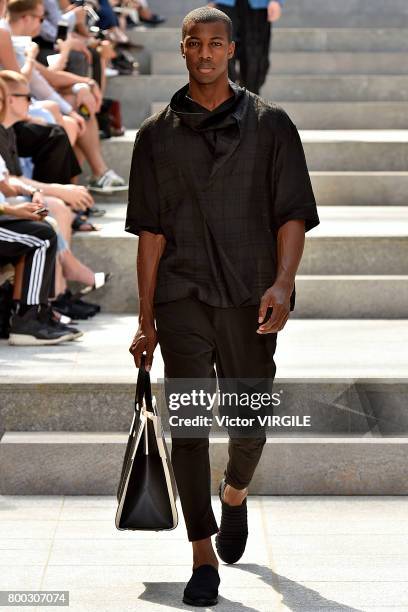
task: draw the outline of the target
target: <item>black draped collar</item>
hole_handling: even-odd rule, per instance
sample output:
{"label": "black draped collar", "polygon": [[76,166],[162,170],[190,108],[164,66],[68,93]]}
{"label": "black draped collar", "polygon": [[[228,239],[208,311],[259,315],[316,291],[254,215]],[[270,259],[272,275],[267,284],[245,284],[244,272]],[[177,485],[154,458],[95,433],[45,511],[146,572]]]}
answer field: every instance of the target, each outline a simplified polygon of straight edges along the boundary
{"label": "black draped collar", "polygon": [[222,129],[231,125],[235,125],[240,123],[246,110],[247,102],[246,90],[229,79],[229,84],[234,94],[217,107],[211,111],[202,106],[191,98],[189,94],[189,85],[188,83],[175,93],[172,98],[170,104],[171,111],[177,115],[182,123],[194,130],[202,132],[207,130]]}

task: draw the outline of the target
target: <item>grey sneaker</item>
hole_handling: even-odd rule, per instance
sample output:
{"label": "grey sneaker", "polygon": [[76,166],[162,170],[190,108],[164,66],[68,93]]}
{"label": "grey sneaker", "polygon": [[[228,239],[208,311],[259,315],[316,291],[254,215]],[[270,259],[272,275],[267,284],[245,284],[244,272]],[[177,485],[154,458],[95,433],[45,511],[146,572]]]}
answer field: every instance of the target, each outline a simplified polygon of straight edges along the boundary
{"label": "grey sneaker", "polygon": [[109,194],[116,192],[122,191],[126,191],[128,188],[126,181],[121,177],[112,169],[108,169],[100,178],[92,178],[88,185],[88,189],[93,192]]}
{"label": "grey sneaker", "polygon": [[67,330],[64,326],[60,328],[50,324],[48,321],[41,320],[36,307],[30,308],[22,317],[18,313],[13,315],[9,335],[9,344],[17,346],[54,345],[74,338],[72,332]]}

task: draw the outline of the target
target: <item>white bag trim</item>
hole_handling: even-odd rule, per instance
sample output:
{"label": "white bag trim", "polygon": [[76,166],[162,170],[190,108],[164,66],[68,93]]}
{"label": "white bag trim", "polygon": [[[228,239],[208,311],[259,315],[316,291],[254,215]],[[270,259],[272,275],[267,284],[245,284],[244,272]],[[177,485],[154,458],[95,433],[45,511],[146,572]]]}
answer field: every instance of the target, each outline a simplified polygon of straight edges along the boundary
{"label": "white bag trim", "polygon": [[[159,455],[161,457],[172,514],[173,524],[168,530],[174,529],[178,523],[178,517],[175,496],[173,490],[170,471],[162,436],[163,432],[161,424],[161,420],[157,410],[156,400],[153,396],[152,401],[153,412],[147,409],[144,402],[140,410],[139,429],[133,435],[136,439],[133,449],[131,459],[130,457],[128,471],[116,513],[115,520],[115,525],[118,530],[129,530],[119,526],[124,503],[135,456],[139,445],[141,436],[147,424],[147,419],[150,419],[153,423]],[[145,454],[148,454],[148,436],[146,431],[145,440]],[[129,437],[135,424],[136,415],[135,411],[129,433]],[[139,531],[138,528],[133,531]]]}

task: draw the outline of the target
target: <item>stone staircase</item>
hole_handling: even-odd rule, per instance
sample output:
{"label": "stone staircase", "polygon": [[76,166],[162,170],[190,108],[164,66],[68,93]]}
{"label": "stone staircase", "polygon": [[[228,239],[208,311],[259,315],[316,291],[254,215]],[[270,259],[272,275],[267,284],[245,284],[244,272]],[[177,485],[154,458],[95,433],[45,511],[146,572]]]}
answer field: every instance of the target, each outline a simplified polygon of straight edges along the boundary
{"label": "stone staircase", "polygon": [[[283,389],[290,399],[282,408],[284,414],[312,415],[312,427],[306,432],[297,427],[271,433],[250,491],[259,494],[408,494],[408,461],[407,360],[408,256],[408,69],[405,61],[408,50],[408,6],[404,0],[372,1],[298,0],[287,3],[281,21],[273,27],[272,68],[261,95],[280,104],[288,112],[300,131],[322,223],[307,235],[305,252],[297,280],[297,308],[278,340],[276,388]],[[87,332],[81,341],[64,346],[34,349],[0,346],[5,362],[1,369],[0,444],[0,494],[114,494],[132,414],[132,401],[136,372],[127,348],[137,323],[137,291],[135,269],[137,238],[124,232],[125,199],[107,198],[101,233],[74,236],[77,255],[95,268],[115,272],[112,282],[95,296],[105,313],[81,326]],[[187,81],[178,51],[180,17],[201,2],[150,0],[151,8],[170,17],[166,28],[133,30],[132,37],[145,46],[138,58],[142,75],[111,79],[108,93],[122,100],[127,135],[103,143],[106,157],[118,171],[127,176],[136,129],[145,117],[166,105],[172,93]],[[225,432],[215,429],[211,439],[212,481],[214,494],[228,454]],[[162,395],[163,365],[158,347],[151,376],[165,426],[167,414]]]}

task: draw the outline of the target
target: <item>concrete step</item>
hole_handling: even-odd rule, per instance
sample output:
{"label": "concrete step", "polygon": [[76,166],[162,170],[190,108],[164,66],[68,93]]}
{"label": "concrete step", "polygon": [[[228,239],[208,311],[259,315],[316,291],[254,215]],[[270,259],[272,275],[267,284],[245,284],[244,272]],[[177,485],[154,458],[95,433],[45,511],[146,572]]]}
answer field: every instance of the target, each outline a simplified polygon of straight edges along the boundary
{"label": "concrete step", "polygon": [[[298,297],[295,317],[305,318],[362,319],[380,318],[389,319],[408,318],[408,276],[395,276],[379,275],[375,276],[353,275],[309,276],[301,275],[297,278],[296,285]],[[395,296],[395,300],[390,300],[391,295]]]}
{"label": "concrete step", "polygon": [[[309,171],[388,172],[393,171],[406,172],[408,165],[408,130],[299,130]],[[108,164],[123,176],[128,178],[136,131],[128,130],[124,136],[104,141],[103,148],[104,156]]]}
{"label": "concrete step", "polygon": [[[395,30],[405,29],[406,21],[406,16],[404,15],[379,12],[378,14],[366,14],[362,12],[351,14],[345,14],[311,11],[306,15],[301,15],[282,13],[282,17],[272,25],[275,32],[281,29],[302,29],[307,28],[314,29],[318,28],[331,29],[339,29],[339,28],[351,30],[358,29],[378,29],[382,27]],[[180,28],[184,17],[185,13],[169,16],[165,25],[169,28]]]}
{"label": "concrete step", "polygon": [[340,205],[355,206],[383,206],[388,205],[395,206],[408,204],[408,172],[366,171],[333,171],[311,171],[310,175],[316,200],[320,206],[336,206]]}
{"label": "concrete step", "polygon": [[[408,172],[400,171],[324,171],[310,170],[310,176],[315,196],[319,206],[404,206],[408,204]],[[127,203],[128,197],[128,191],[106,196],[99,194],[94,195],[96,201],[100,207],[106,209],[106,205],[121,203]],[[110,145],[105,147],[107,156],[115,166],[115,161],[109,152]],[[81,181],[86,185],[86,179],[84,174]],[[126,178],[130,170],[124,168]]]}
{"label": "concrete step", "polygon": [[[272,36],[272,53],[277,52],[379,52],[393,51],[398,52],[408,51],[408,29],[405,21],[398,24],[397,28],[387,28],[383,22],[378,28],[372,27],[349,28],[296,27],[292,28],[282,27],[281,22],[274,26]],[[143,50],[136,55],[142,69],[146,73],[150,73],[150,62],[151,54],[156,51],[178,52],[180,47],[181,29],[178,22],[175,27],[161,27],[157,28],[139,27],[127,32],[131,40],[144,46]]]}
{"label": "concrete step", "polygon": [[[408,75],[369,75],[282,75],[268,76],[261,93],[264,98],[278,103],[282,100],[296,102],[319,102],[327,101],[336,102],[397,101],[404,102],[408,101]],[[124,125],[128,128],[137,127],[150,114],[151,104],[157,101],[169,101],[174,92],[187,82],[187,73],[178,75],[151,75],[119,76],[109,80],[107,91],[107,96],[116,97],[119,90],[123,113]]]}
{"label": "concrete step", "polygon": [[[363,0],[350,0],[346,2],[339,3],[334,0],[327,1],[321,0],[302,0],[302,2],[285,3],[281,18],[275,25],[304,27],[309,26],[328,26],[341,27],[365,26],[402,27],[408,16],[408,10],[404,0],[391,0],[385,5],[378,0],[371,0],[367,2]],[[169,17],[169,23],[174,24],[180,23],[183,16],[189,11],[201,5],[199,0],[174,0],[170,2],[163,0],[153,0],[150,5],[162,14]]]}
{"label": "concrete step", "polygon": [[[277,379],[284,382],[303,379],[307,383],[382,382],[389,385],[408,380],[408,365],[407,354],[400,348],[408,344],[408,328],[406,320],[333,320],[321,319],[309,320],[295,319],[291,316],[278,338],[278,348],[276,353]],[[99,385],[135,385],[137,372],[128,349],[137,327],[137,313],[132,315],[101,314],[90,320],[81,322],[80,327],[86,332],[81,339],[55,346],[27,347],[13,347],[8,345],[6,340],[0,340],[0,345],[3,362],[0,371],[0,383],[4,391],[8,385],[20,386],[22,394],[24,385],[62,385],[93,384],[97,395]],[[158,345],[155,351],[151,376],[152,384],[163,378],[163,363]],[[16,399],[14,405],[22,414],[30,410]],[[1,408],[10,414],[13,409],[5,404]],[[89,412],[97,410],[97,402],[88,408]],[[83,411],[88,409],[84,402]],[[101,414],[106,412],[102,405]],[[42,409],[46,415],[46,405]]]}
{"label": "concrete step", "polygon": [[[321,130],[378,129],[379,125],[379,117],[381,117],[381,129],[405,129],[407,125],[408,102],[329,102],[297,102],[283,101],[279,103],[287,112],[299,129],[306,130]],[[162,110],[169,102],[153,102],[150,109],[150,114],[154,114]]]}
{"label": "concrete step", "polygon": [[[282,438],[268,438],[251,485],[251,494],[287,495],[298,494],[315,495],[403,495],[408,493],[408,438],[401,437],[389,439],[375,438],[327,438],[323,436],[308,439]],[[0,495],[114,495],[117,489],[127,438],[127,434],[100,432],[91,433],[43,432],[9,432],[4,434],[0,442],[0,460],[2,467],[0,475]],[[228,458],[228,438],[214,436],[210,438],[211,492],[215,494]],[[170,438],[166,439],[170,448]]]}
{"label": "concrete step", "polygon": [[[372,433],[387,436],[408,435],[408,414],[406,410],[408,395],[408,385],[406,380],[397,379],[361,380],[357,379],[325,378],[314,380],[281,378],[277,376],[274,382],[273,392],[279,392],[282,402],[270,413],[277,417],[287,416],[302,419],[309,418],[310,424],[306,427],[300,422],[294,421],[282,427],[270,425],[266,427],[269,436],[281,436],[310,437],[316,435],[337,436],[341,435],[360,436]],[[93,383],[92,372],[86,383],[81,375],[71,377],[68,383],[49,382],[33,383],[20,382],[20,377],[10,376],[8,382],[1,383],[2,403],[0,407],[0,434],[5,431],[39,432],[44,431],[91,432],[128,432],[132,420],[135,388],[134,382],[117,382],[114,375],[109,382]],[[152,383],[152,392],[155,397],[165,431],[170,432],[169,415],[164,396],[164,371]],[[226,435],[226,430],[215,417],[212,424],[212,432]],[[155,359],[162,360],[158,346]],[[214,417],[220,414],[216,405],[213,411]],[[276,357],[279,363],[281,345]],[[344,325],[344,330],[349,334],[348,328]]]}
{"label": "concrete step", "polygon": [[[92,494],[113,491],[126,439],[126,434],[133,416],[133,393],[137,373],[127,347],[136,327],[136,317],[102,315],[81,325],[86,333],[81,340],[54,347],[10,347],[2,340],[0,346],[6,361],[0,372],[1,397],[0,421],[6,432],[0,440],[0,494],[45,494],[54,490],[54,493]],[[289,320],[278,341],[277,376],[273,390],[280,393],[282,403],[273,414],[310,416],[313,430],[298,427],[268,430],[268,445],[272,444],[265,456],[266,465],[279,465],[274,474],[281,474],[279,461],[269,454],[276,444],[284,444],[287,452],[296,446],[300,475],[291,454],[285,454],[285,473],[293,475],[287,480],[287,493],[301,482],[306,482],[305,493],[314,494],[309,475],[303,471],[310,462],[329,466],[336,465],[347,473],[351,461],[351,475],[359,461],[358,481],[362,491],[374,480],[365,469],[372,465],[371,447],[365,444],[381,442],[375,464],[380,454],[383,466],[396,474],[401,470],[401,447],[393,446],[389,456],[389,447],[408,432],[408,416],[406,411],[408,363],[399,348],[408,340],[405,321],[318,321]],[[151,376],[153,391],[158,398],[162,415],[168,415],[162,402],[163,364],[159,346],[156,348]],[[267,478],[267,467],[261,467],[253,491],[275,491],[276,482]],[[226,452],[225,434],[215,427],[212,429],[211,453]],[[390,482],[381,469],[378,472],[381,476],[376,483]],[[377,349],[380,344],[383,352],[380,360]],[[42,456],[43,469],[37,469]],[[213,467],[219,460],[213,455]],[[349,478],[339,479],[344,484]]]}
{"label": "concrete step", "polygon": [[[408,66],[406,62],[406,52],[358,52],[354,51],[342,52],[313,51],[309,52],[302,51],[294,52],[273,50],[270,56],[270,75],[301,74],[372,74],[376,75],[387,74],[408,74]],[[186,60],[182,58],[180,51],[175,48],[174,52],[164,51],[156,51],[151,54],[150,74],[175,75],[186,73]]]}
{"label": "concrete step", "polygon": [[[322,224],[307,234],[305,250],[299,270],[299,308],[293,316],[308,317],[319,317],[323,312],[325,317],[405,317],[408,267],[408,209],[404,207],[326,207],[318,209]],[[94,269],[113,272],[114,276],[107,286],[94,294],[90,294],[89,299],[102,304],[106,312],[137,312],[136,260],[137,246],[137,237],[123,231],[126,205],[110,205],[106,216],[99,220],[103,230],[93,233],[79,233],[74,236],[74,247],[76,255]],[[389,290],[396,291],[396,298],[389,300]],[[315,299],[316,291],[319,296],[319,301]]]}
{"label": "concrete step", "polygon": [[[286,382],[276,379],[274,387],[281,395],[283,402],[269,413],[277,417],[288,416],[296,420],[284,427],[266,426],[267,434],[273,436],[354,435],[364,435],[372,431],[380,433],[387,425],[387,433],[401,434],[404,430],[408,435],[408,417],[403,406],[396,406],[402,395],[406,398],[408,390],[399,383],[385,385],[381,383],[355,384],[348,381],[320,381],[314,384],[302,380]],[[133,417],[134,385],[109,383],[95,385],[90,383],[62,384],[11,384],[1,385],[2,396],[6,402],[0,408],[2,431],[25,431],[128,432]],[[163,375],[152,386],[165,431],[170,433],[169,416],[164,395]],[[383,405],[371,407],[372,402],[366,399],[371,394],[376,398],[387,391],[390,398],[386,400],[394,404],[392,417]],[[226,429],[215,417],[220,415],[216,405],[213,412],[212,432],[226,435]],[[295,419],[310,419],[310,424],[306,427]],[[191,416],[197,414],[211,416],[210,412],[198,410]],[[25,411],[21,408],[30,404],[30,412]],[[255,410],[252,415],[257,418]]]}

